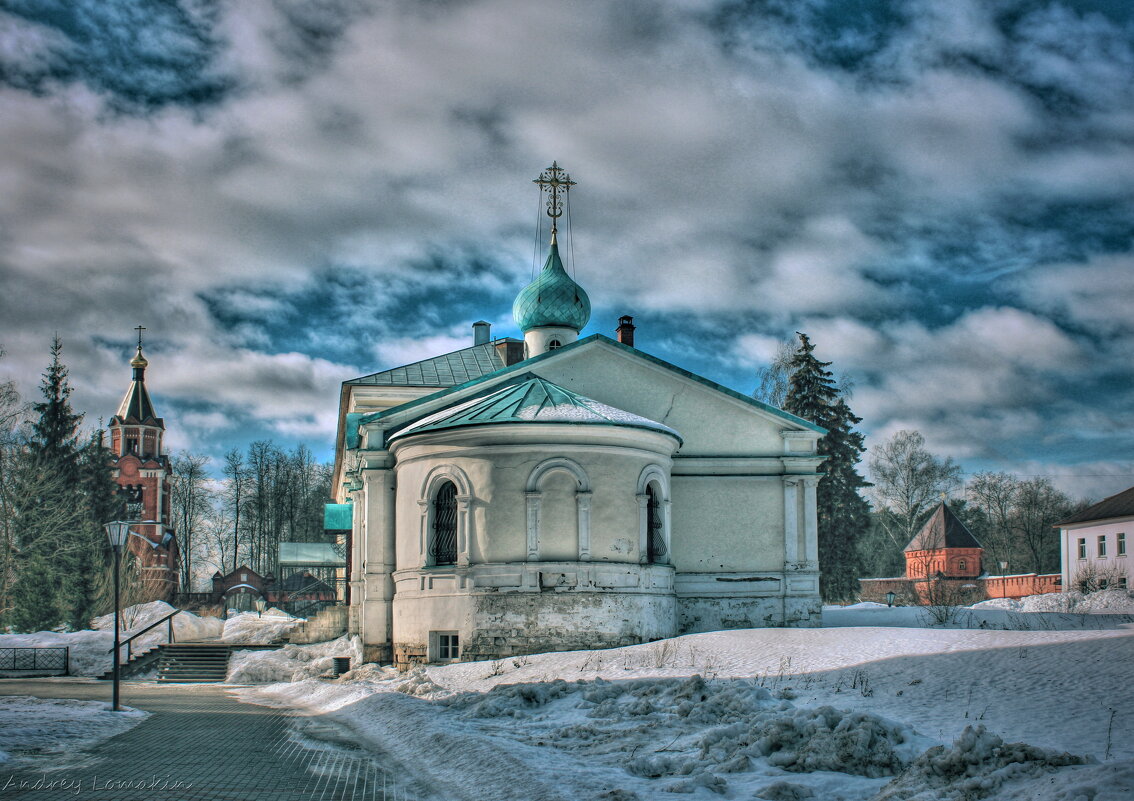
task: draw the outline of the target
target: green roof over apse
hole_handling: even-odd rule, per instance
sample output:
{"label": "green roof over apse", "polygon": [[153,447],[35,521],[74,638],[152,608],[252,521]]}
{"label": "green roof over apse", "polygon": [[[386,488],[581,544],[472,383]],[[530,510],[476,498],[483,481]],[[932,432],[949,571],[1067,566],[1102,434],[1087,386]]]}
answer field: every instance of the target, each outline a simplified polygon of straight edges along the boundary
{"label": "green roof over apse", "polygon": [[531,373],[525,373],[502,387],[426,416],[391,434],[388,442],[419,433],[485,425],[516,424],[563,424],[619,426],[645,429],[667,434],[682,442],[682,438],[677,431],[665,425],[577,394]]}
{"label": "green roof over apse", "polygon": [[589,299],[585,291],[567,275],[559,255],[557,243],[553,237],[548,256],[543,268],[535,280],[520,292],[514,301],[513,316],[518,327],[525,332],[542,326],[561,326],[580,331],[589,321],[591,309]]}

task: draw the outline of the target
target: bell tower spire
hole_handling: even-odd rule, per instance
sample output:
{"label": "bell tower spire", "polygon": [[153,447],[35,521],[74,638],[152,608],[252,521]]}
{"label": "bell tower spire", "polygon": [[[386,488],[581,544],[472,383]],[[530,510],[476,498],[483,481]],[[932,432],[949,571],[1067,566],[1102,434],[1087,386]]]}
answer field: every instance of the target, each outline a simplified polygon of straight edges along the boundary
{"label": "bell tower spire", "polygon": [[110,446],[114,477],[124,502],[124,518],[133,521],[129,546],[141,565],[145,599],[171,600],[179,585],[179,553],[171,517],[172,465],[163,445],[164,420],[157,416],[145,383],[145,372],[148,362],[143,353],[143,326],[139,325],[136,352],[130,363],[133,373],[131,382],[116,413],[109,419]]}

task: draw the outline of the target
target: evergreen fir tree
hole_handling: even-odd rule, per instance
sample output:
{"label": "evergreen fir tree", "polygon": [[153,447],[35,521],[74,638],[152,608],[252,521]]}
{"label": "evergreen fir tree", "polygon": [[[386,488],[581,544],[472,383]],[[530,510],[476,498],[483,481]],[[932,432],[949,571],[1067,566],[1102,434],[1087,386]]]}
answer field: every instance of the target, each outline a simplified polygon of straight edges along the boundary
{"label": "evergreen fir tree", "polygon": [[853,428],[861,419],[854,415],[829,371],[830,362],[822,362],[813,355],[814,348],[806,334],[798,333],[801,344],[789,363],[790,375],[784,409],[826,429],[829,433],[819,442],[818,453],[828,458],[821,469],[824,475],[817,488],[818,545],[821,595],[824,601],[843,601],[852,599],[857,593],[858,559],[856,545],[859,535],[870,526],[869,506],[857,491],[868,484],[855,468],[865,450],[863,436]]}
{"label": "evergreen fir tree", "polygon": [[100,525],[115,516],[107,511],[115,492],[105,452],[97,441],[80,450],[78,443],[81,415],[71,408],[68,372],[61,359],[62,344],[57,336],[51,345],[52,360],[41,382],[42,401],[33,405],[32,433],[20,450],[14,485],[13,521],[16,549],[16,575],[12,598],[11,624],[21,630],[52,628],[64,622],[74,628],[86,628],[97,603],[97,590],[105,562],[105,541]]}
{"label": "evergreen fir tree", "polygon": [[33,405],[34,412],[37,416],[33,423],[32,447],[39,451],[46,463],[52,464],[68,479],[77,480],[79,455],[78,438],[78,429],[83,416],[74,412],[70,403],[71,387],[68,380],[68,371],[61,361],[62,341],[55,335],[51,349],[52,361],[41,381],[41,391],[45,400]]}
{"label": "evergreen fir tree", "polygon": [[101,427],[80,452],[80,484],[83,506],[80,525],[75,530],[73,559],[68,560],[71,572],[63,577],[64,607],[67,625],[76,630],[86,628],[92,618],[112,603],[112,599],[102,597],[106,588],[102,577],[112,565],[112,556],[103,524],[121,517],[121,502],[118,496],[118,486],[113,479],[111,455],[104,442],[104,433]]}
{"label": "evergreen fir tree", "polygon": [[59,624],[61,617],[56,567],[51,560],[51,554],[42,548],[33,547],[22,553],[18,562],[18,576],[11,595],[13,605],[7,620],[14,630],[20,632],[33,632],[52,629]]}

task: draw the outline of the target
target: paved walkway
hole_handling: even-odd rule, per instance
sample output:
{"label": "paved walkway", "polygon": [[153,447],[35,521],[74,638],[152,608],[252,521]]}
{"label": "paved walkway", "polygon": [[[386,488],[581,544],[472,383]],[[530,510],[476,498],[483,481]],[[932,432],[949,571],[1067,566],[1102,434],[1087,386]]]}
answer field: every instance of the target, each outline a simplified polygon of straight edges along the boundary
{"label": "paved walkway", "polygon": [[[81,754],[67,755],[66,764],[45,773],[43,768],[6,773],[0,764],[0,799],[22,799],[28,801],[127,801],[165,799],[172,801],[332,801],[342,800],[406,801],[424,797],[377,763],[372,755],[354,745],[348,730],[323,719],[241,702],[230,696],[224,685],[160,685],[142,682],[123,682],[121,704],[154,713],[137,726]],[[0,695],[15,695],[110,700],[110,682],[21,680],[0,682]]]}

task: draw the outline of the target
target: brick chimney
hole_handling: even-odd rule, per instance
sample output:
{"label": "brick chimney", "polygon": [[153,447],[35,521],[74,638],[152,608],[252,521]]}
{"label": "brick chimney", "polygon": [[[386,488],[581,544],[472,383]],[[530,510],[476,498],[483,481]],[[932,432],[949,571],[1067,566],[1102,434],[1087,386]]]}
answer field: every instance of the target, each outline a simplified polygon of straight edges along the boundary
{"label": "brick chimney", "polygon": [[625,315],[619,318],[619,324],[616,331],[617,341],[630,347],[634,347],[634,333],[635,329],[632,316]]}

